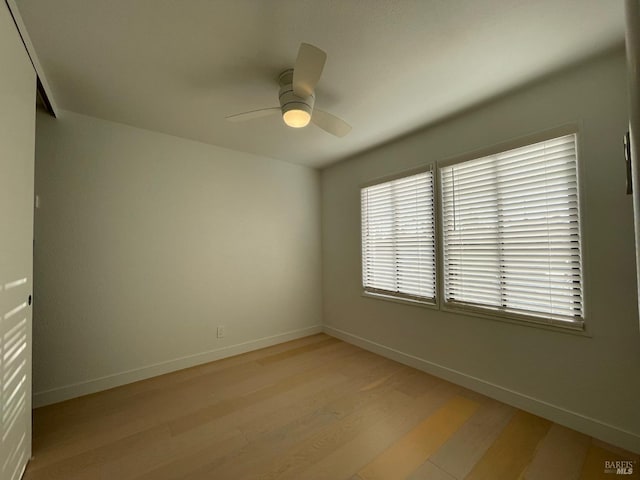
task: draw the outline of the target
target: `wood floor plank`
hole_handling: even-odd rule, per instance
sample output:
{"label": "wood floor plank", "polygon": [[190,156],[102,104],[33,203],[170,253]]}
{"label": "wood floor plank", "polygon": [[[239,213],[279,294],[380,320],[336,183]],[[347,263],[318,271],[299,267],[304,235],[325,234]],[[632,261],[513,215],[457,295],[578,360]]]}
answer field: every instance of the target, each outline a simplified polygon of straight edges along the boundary
{"label": "wood floor plank", "polygon": [[[194,472],[216,470],[216,478],[243,478],[222,476],[226,466],[241,466],[249,461],[259,460],[261,456],[269,461],[282,450],[290,448],[312,433],[334,421],[335,417],[327,414],[310,416],[304,419],[296,419],[296,424],[269,433],[268,437],[250,442],[244,434],[245,443],[224,456],[203,454],[202,447],[194,449],[182,455],[175,457],[169,457],[163,462],[158,463],[155,468],[148,470],[144,475],[135,478],[150,480],[161,478],[172,478],[169,473],[177,478],[186,478]],[[234,414],[207,425],[207,429],[217,430],[223,432],[241,422],[247,413],[259,416],[260,412],[239,411]],[[185,440],[184,445],[207,445],[206,439],[202,442],[192,442],[193,435],[201,432],[202,428],[191,430],[174,438]],[[267,455],[261,455],[264,450],[268,450]],[[206,476],[201,478],[210,478]]]}
{"label": "wood floor plank", "polygon": [[416,381],[410,382],[399,386],[398,390],[412,397],[420,397],[433,388],[433,386],[443,381],[442,380],[423,372],[417,372],[417,376]]}
{"label": "wood floor plank", "polygon": [[[45,467],[64,458],[72,457],[126,438],[154,427],[158,423],[145,417],[129,420],[123,420],[115,415],[108,417],[101,417],[105,422],[83,430],[70,427],[68,434],[62,431],[60,435],[53,438],[41,439],[34,443],[33,456],[37,461],[38,468]],[[40,434],[34,429],[34,437]]]}
{"label": "wood floor plank", "polygon": [[[338,416],[330,406],[332,402],[317,405],[315,411],[301,417],[288,417],[288,422],[278,428],[264,432],[253,437],[251,445],[241,449],[224,459],[203,463],[201,458],[196,455],[188,469],[182,472],[181,478],[186,478],[210,475],[213,470],[222,478],[244,478],[251,472],[255,473],[256,469],[268,467],[279,454],[301,443],[305,438],[321,430],[337,420]],[[351,382],[350,386],[355,392],[348,390],[338,390],[337,401],[341,402],[343,415],[347,413],[347,409],[352,412],[366,404],[360,397],[367,397],[369,403],[376,401],[386,392],[392,391],[389,386],[382,385],[374,392],[363,393],[358,391],[356,383]],[[387,366],[396,370],[401,370],[405,368],[401,365],[386,361]],[[345,396],[351,399],[351,408],[346,407],[340,399]],[[242,416],[246,416],[246,409],[236,412]],[[264,402],[255,406],[259,409],[264,408]],[[379,368],[375,363],[371,366],[379,372]],[[362,380],[366,382],[369,377],[365,375]],[[378,374],[386,375],[385,370]],[[282,418],[281,413],[274,416]],[[303,402],[310,401],[307,397]],[[154,477],[151,473],[149,480]]]}
{"label": "wood floor plank", "polygon": [[573,478],[578,470],[582,478],[613,478],[604,472],[604,461],[638,460],[638,456],[581,435],[502,404],[484,396],[328,336],[319,334],[34,410],[34,454],[23,480],[206,480],[309,480],[434,479],[489,478],[493,480]]}
{"label": "wood floor plank", "polygon": [[418,425],[375,459],[358,473],[365,480],[403,480],[423,463],[434,452],[462,425],[471,417],[478,407],[477,403],[463,397],[457,396],[448,402],[436,412]]}
{"label": "wood floor plank", "polygon": [[[145,395],[132,397],[124,407],[114,412],[107,411],[86,422],[77,422],[60,433],[56,432],[44,436],[39,445],[46,441],[44,448],[34,448],[34,452],[45,464],[48,458],[57,456],[61,453],[68,455],[72,453],[77,454],[143,430],[159,422],[169,422],[170,427],[182,418],[193,416],[207,408],[216,410],[215,404],[221,402],[227,406],[239,397],[245,399],[245,403],[251,403],[246,398],[247,394],[265,385],[272,387],[280,382],[285,384],[293,372],[300,378],[320,365],[326,372],[333,364],[319,357],[312,362],[300,362],[293,368],[281,365],[268,371],[262,370],[247,378],[240,374],[234,381],[222,382],[218,385],[219,377],[215,377],[215,385],[209,385],[209,377],[203,377],[200,383],[180,385],[182,388],[169,387],[162,394],[149,397]],[[337,354],[334,350],[332,361],[337,362],[344,355],[356,355],[359,351],[348,349]],[[192,428],[199,426],[196,421]],[[220,416],[224,411],[214,416]]]}
{"label": "wood floor plank", "polygon": [[411,368],[396,364],[396,368],[391,375],[387,374],[383,375],[380,382],[374,381],[375,387],[370,384],[359,388],[357,393],[350,395],[343,395],[339,398],[325,405],[323,409],[340,418],[350,414],[361,406],[369,403],[391,390],[396,390],[397,386],[409,381],[415,377],[415,371]]}
{"label": "wood floor plank", "polygon": [[[410,401],[409,397],[394,390],[390,390],[384,394],[359,407],[349,414],[335,420],[325,427],[303,439],[295,445],[283,450],[275,443],[265,446],[269,451],[269,455],[256,461],[253,451],[245,462],[236,462],[236,465],[227,465],[228,468],[214,470],[223,478],[241,478],[245,480],[270,480],[299,479],[301,471],[323,458],[346,443],[373,423],[377,422],[398,408],[403,408],[406,402]],[[195,480],[212,474],[213,470],[209,468],[184,477],[187,480]]]}
{"label": "wood floor plank", "polygon": [[126,402],[131,397],[152,391],[165,391],[170,386],[207,374],[242,366],[268,356],[309,344],[324,341],[330,337],[321,333],[219,360],[147,379],[107,390],[39,408],[34,410],[34,423],[41,425],[49,429],[56,424],[79,421],[93,417]]}
{"label": "wood floor plank", "polygon": [[456,480],[456,477],[452,476],[429,461],[427,461],[417,470],[406,479],[409,480]]}
{"label": "wood floor plank", "polygon": [[30,471],[33,473],[33,478],[47,478],[49,477],[70,479],[86,477],[87,473],[93,466],[100,465],[116,459],[120,459],[130,451],[139,449],[145,446],[150,442],[155,441],[162,437],[167,438],[169,437],[168,429],[164,426],[157,426],[152,428],[121,439],[119,441],[90,450],[78,455],[71,456],[63,460],[44,466],[37,466]]}
{"label": "wood floor plank", "polygon": [[498,478],[503,480],[518,479],[533,457],[536,448],[538,444],[546,434],[551,425],[549,421],[522,411],[517,411],[513,416],[510,421],[495,441],[478,462],[466,478],[468,480],[494,480]]}
{"label": "wood floor plank", "polygon": [[214,439],[209,439],[203,442],[192,442],[187,445],[174,439],[166,444],[154,443],[154,448],[141,452],[133,452],[117,462],[112,462],[102,465],[100,471],[100,478],[106,480],[170,480],[182,478],[183,472],[191,470],[199,465],[223,460],[248,444],[243,435],[237,430],[218,432]]}
{"label": "wood floor plank", "polygon": [[436,452],[431,456],[430,461],[443,470],[457,478],[462,479],[466,477],[478,461],[495,440],[507,424],[514,413],[514,408],[493,400],[481,399],[483,403],[472,417]]}
{"label": "wood floor plank", "polygon": [[268,370],[255,363],[243,364],[240,369],[234,367],[168,386],[159,394],[155,392],[146,392],[130,397],[123,403],[116,402],[107,408],[96,411],[90,418],[81,420],[76,417],[72,423],[72,428],[59,423],[57,428],[49,424],[41,425],[36,418],[36,427],[47,431],[38,435],[39,441],[34,444],[34,451],[41,456],[45,453],[48,445],[61,445],[70,437],[77,439],[77,433],[82,432],[88,434],[83,445],[94,441],[93,431],[105,431],[109,426],[118,425],[127,426],[145,419],[150,422],[165,421],[173,415],[186,414],[185,410],[194,410],[208,405],[214,400],[218,401],[235,397],[286,378],[293,373],[298,373],[315,368],[320,365],[326,365],[327,358],[337,361],[340,356],[355,354],[357,350],[347,348],[338,353],[333,349],[326,358],[325,352],[292,365],[281,364]]}
{"label": "wood floor plank", "polygon": [[[190,429],[197,428],[204,423],[210,422],[220,417],[266,400],[274,395],[279,394],[311,382],[319,376],[329,375],[333,372],[338,373],[334,365],[341,360],[337,358],[329,362],[323,362],[310,370],[304,369],[281,379],[275,382],[242,395],[226,398],[185,414],[168,422],[170,428],[173,434],[179,434]],[[261,380],[260,385],[265,384]],[[357,352],[351,354],[357,355]]]}
{"label": "wood floor plank", "polygon": [[613,462],[630,461],[629,457],[620,454],[604,448],[592,442],[588,450],[579,476],[580,480],[594,480],[618,478],[623,478],[627,479],[640,478],[637,462],[633,469],[633,473],[629,475],[617,475],[615,466],[609,466],[604,462]]}
{"label": "wood floor plank", "polygon": [[421,397],[415,398],[404,408],[396,410],[389,416],[374,424],[315,464],[311,465],[301,473],[300,478],[307,480],[324,480],[330,478],[345,478],[353,472],[358,471],[371,462],[378,455],[409,432],[413,427],[431,415],[457,394],[457,389],[447,382],[441,382]]}
{"label": "wood floor plank", "polygon": [[523,476],[524,480],[544,480],[553,479],[574,480],[579,478],[582,466],[590,444],[590,438],[585,435],[561,426],[553,424],[540,444],[531,463]]}
{"label": "wood floor plank", "polygon": [[[315,392],[299,399],[288,397],[287,403],[277,410],[257,418],[245,418],[239,427],[249,441],[258,441],[273,432],[287,425],[291,425],[295,419],[303,419],[307,416],[321,411],[333,414],[331,410],[331,405],[343,397],[355,395],[359,391],[371,390],[370,385],[376,382],[380,388],[385,383],[380,380],[389,381],[391,374],[399,370],[401,366],[393,362],[384,361],[359,364],[353,361],[348,368],[353,373],[357,368],[360,372],[360,376],[353,378],[345,377],[339,384],[319,392]],[[345,370],[341,370],[340,375],[342,376]]]}
{"label": "wood floor plank", "polygon": [[283,352],[267,356],[256,361],[262,365],[267,365],[287,359],[328,346],[340,343],[337,339],[330,337],[319,342],[314,343],[287,350]]}

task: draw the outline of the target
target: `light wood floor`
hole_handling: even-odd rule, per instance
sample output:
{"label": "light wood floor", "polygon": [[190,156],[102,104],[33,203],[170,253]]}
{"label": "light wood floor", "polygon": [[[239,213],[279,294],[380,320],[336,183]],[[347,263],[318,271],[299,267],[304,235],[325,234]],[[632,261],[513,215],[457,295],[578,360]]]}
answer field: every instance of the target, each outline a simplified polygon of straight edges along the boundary
{"label": "light wood floor", "polygon": [[[514,479],[545,480],[638,478],[638,457],[553,423],[322,334],[290,342],[35,410],[34,415],[34,456],[27,469],[24,479],[105,480],[149,479],[284,480],[389,480]],[[634,460],[635,475],[604,474],[605,461]]]}

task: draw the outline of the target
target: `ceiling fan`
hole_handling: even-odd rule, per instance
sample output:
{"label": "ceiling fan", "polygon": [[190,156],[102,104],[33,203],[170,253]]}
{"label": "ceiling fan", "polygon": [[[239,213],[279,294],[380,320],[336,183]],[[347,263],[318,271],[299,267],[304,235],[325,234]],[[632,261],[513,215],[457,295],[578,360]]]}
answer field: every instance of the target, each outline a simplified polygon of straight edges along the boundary
{"label": "ceiling fan", "polygon": [[324,51],[312,45],[305,43],[301,43],[294,68],[286,70],[280,74],[279,79],[280,88],[279,93],[280,107],[275,107],[250,111],[225,117],[228,121],[235,122],[245,121],[276,114],[281,114],[284,122],[288,127],[299,128],[306,127],[310,122],[331,134],[342,137],[349,133],[351,126],[341,119],[329,113],[314,107],[315,97],[314,89],[320,78],[327,56]]}

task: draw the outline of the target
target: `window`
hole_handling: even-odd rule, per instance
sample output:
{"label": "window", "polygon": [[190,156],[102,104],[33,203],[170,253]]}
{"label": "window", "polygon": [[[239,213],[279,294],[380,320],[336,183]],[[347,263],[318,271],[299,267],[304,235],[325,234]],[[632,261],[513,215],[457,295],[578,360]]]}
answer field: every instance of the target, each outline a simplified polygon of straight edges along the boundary
{"label": "window", "polygon": [[[439,297],[443,308],[508,318],[581,330],[584,325],[584,312],[578,191],[576,134],[572,133],[518,148],[470,160],[449,161],[438,165],[440,199],[435,203],[433,168],[365,186],[361,191],[362,225],[362,275],[365,294],[436,305]],[[441,264],[436,265],[435,209],[440,220]],[[437,286],[436,277],[443,279]]]}
{"label": "window", "polygon": [[469,308],[524,317],[530,320],[578,328],[583,326],[583,304],[580,237],[577,182],[576,135],[572,134],[481,158],[452,164],[440,168],[443,244],[444,302],[446,306]]}
{"label": "window", "polygon": [[435,238],[434,217],[434,177],[431,169],[429,170],[365,187],[361,190],[363,281],[365,293],[433,304],[436,298]]}

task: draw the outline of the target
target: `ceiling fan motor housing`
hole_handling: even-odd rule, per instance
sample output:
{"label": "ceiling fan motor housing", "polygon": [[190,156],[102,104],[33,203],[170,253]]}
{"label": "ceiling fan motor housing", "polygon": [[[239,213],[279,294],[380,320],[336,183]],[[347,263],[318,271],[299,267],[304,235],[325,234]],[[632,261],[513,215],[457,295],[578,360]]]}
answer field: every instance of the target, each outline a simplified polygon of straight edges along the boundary
{"label": "ceiling fan motor housing", "polygon": [[282,73],[279,78],[280,87],[279,94],[279,99],[282,112],[283,115],[290,110],[303,110],[311,116],[315,100],[315,96],[313,93],[307,97],[300,97],[294,93],[292,84],[293,80],[293,69],[289,69]]}

